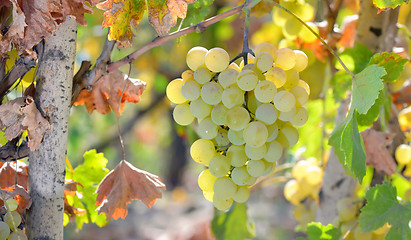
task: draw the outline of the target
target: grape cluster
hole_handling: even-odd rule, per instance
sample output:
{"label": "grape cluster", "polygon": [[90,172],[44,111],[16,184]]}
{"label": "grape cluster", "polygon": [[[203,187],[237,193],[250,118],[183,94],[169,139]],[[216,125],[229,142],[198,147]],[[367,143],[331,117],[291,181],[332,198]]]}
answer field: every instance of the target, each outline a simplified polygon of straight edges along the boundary
{"label": "grape cluster", "polygon": [[[298,38],[302,39],[304,42],[308,43],[312,42],[316,40],[316,36],[313,34],[295,18],[290,14],[279,8],[274,8],[272,16],[275,24],[282,27],[282,32],[284,36],[287,40],[294,40]],[[318,27],[313,23],[308,21],[312,21],[315,15],[314,8],[313,6],[303,0],[280,0],[280,4],[298,16],[302,20],[308,24],[314,31],[318,33],[319,31]]]}
{"label": "grape cluster", "polygon": [[322,185],[323,169],[318,165],[318,161],[314,158],[310,158],[306,160],[301,160],[296,163],[293,168],[291,173],[293,177],[293,179],[287,182],[284,188],[284,195],[286,199],[296,206],[293,212],[294,217],[300,224],[303,229],[305,229],[306,225],[311,222],[315,220],[317,206],[315,201],[318,199],[318,195]]}
{"label": "grape cluster", "polygon": [[1,213],[0,230],[0,240],[27,240],[27,236],[22,230],[22,220],[21,216],[17,211],[18,204],[16,200],[12,198],[10,198],[4,201],[4,205],[1,209]]}
{"label": "grape cluster", "polygon": [[284,147],[291,147],[297,143],[299,135],[295,126],[301,126],[308,120],[308,112],[303,106],[308,101],[309,93],[309,86],[299,78],[299,72],[305,68],[308,61],[307,57],[303,52],[286,48],[277,50],[272,45],[264,43],[257,46],[255,51],[256,57],[249,57],[249,65],[230,63],[230,58],[227,52],[221,48],[213,48],[209,50],[202,47],[194,47],[187,54],[186,61],[190,69],[183,72],[181,78],[171,81],[166,89],[166,93],[171,102],[176,104],[173,113],[174,120],[181,125],[189,125],[197,120],[197,131],[200,138],[191,145],[190,153],[193,160],[207,167],[199,176],[198,183],[206,199],[214,203],[215,207],[220,210],[226,210],[230,208],[233,202],[244,202],[248,200],[250,194],[249,187],[255,183],[258,177],[269,173],[273,168],[282,155]]}
{"label": "grape cluster", "polygon": [[395,158],[398,164],[403,167],[405,166],[406,167],[404,172],[403,173],[405,176],[410,177],[411,175],[411,146],[407,144],[402,144],[398,146],[395,151]]}

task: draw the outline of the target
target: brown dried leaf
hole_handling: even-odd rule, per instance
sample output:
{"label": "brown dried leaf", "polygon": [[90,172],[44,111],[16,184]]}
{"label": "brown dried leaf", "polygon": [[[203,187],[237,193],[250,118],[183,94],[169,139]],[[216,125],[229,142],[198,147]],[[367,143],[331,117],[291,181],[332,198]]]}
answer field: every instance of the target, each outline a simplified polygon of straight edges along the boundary
{"label": "brown dried leaf", "polygon": [[9,101],[4,104],[0,106],[0,116],[3,116],[0,120],[0,129],[6,128],[4,131],[6,136],[9,140],[13,139],[21,133],[26,130],[28,131],[28,145],[32,151],[38,149],[45,133],[47,131],[50,129],[50,125],[48,121],[43,117],[36,107],[33,99],[30,96],[26,97],[22,97]]}
{"label": "brown dried leaf", "polygon": [[354,43],[355,36],[358,19],[358,15],[354,15],[348,17],[344,20],[341,32],[342,32],[341,39],[340,37],[339,44],[344,48],[348,48],[353,47]]}
{"label": "brown dried leaf", "polygon": [[391,134],[377,131],[369,128],[361,133],[364,143],[366,154],[366,161],[367,165],[371,165],[378,171],[390,175],[394,173],[396,169],[396,164],[390,152],[388,151],[387,146],[392,140],[395,137]]}
{"label": "brown dried leaf", "polygon": [[162,197],[161,189],[165,190],[165,186],[161,181],[159,177],[135,167],[131,164],[124,160],[122,160],[115,169],[109,172],[99,185],[96,191],[98,195],[97,196],[96,206],[100,206],[97,208],[99,214],[103,212],[106,214],[107,219],[114,218],[115,220],[121,217],[123,220],[127,215],[127,204],[131,202],[131,200],[141,200],[147,207],[151,208],[152,204],[154,204],[157,199]]}
{"label": "brown dried leaf", "polygon": [[104,76],[93,85],[92,91],[82,90],[74,103],[75,106],[85,104],[88,111],[91,113],[95,110],[102,114],[109,114],[111,109],[120,117],[127,102],[137,103],[140,99],[142,93],[146,86],[146,83],[138,79],[127,78],[125,74],[119,71],[114,71]]}
{"label": "brown dried leaf", "polygon": [[185,18],[187,10],[187,4],[194,2],[195,0],[165,0],[163,1],[148,1],[149,19],[150,24],[151,24],[160,36],[167,34],[171,28],[177,23],[177,18]]}
{"label": "brown dried leaf", "polygon": [[12,20],[8,30],[4,35],[0,42],[0,55],[5,56],[11,48],[12,44],[18,47],[20,55],[22,52],[28,53],[32,47],[43,39],[46,39],[52,35],[58,29],[59,25],[65,21],[67,16],[73,16],[79,24],[88,25],[83,15],[86,13],[92,13],[92,9],[84,3],[88,1],[92,7],[100,1],[98,0],[72,0],[68,1],[52,0],[27,0],[23,1],[13,0],[8,1],[3,1],[4,5],[10,5],[6,2],[11,2],[11,8]]}
{"label": "brown dried leaf", "polygon": [[17,184],[27,189],[28,183],[28,166],[24,163],[20,161],[17,161],[17,165],[16,167],[16,162],[7,162],[3,164],[0,168],[0,188],[6,188],[11,187]]}

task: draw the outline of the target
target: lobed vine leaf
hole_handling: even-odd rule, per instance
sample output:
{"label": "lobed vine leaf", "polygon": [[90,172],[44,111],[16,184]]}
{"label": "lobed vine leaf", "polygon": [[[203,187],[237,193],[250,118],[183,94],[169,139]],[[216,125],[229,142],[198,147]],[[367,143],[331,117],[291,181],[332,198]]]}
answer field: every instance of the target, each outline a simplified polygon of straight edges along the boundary
{"label": "lobed vine leaf", "polygon": [[227,212],[216,211],[213,219],[211,223],[212,231],[215,236],[218,240],[231,240],[244,239],[251,238],[255,236],[255,227],[248,217],[247,212],[247,208],[246,204],[239,204],[237,203]]}
{"label": "lobed vine leaf", "polygon": [[297,238],[297,240],[302,240],[306,239],[311,240],[331,240],[340,239],[341,235],[342,235],[340,230],[334,227],[333,225],[329,224],[327,226],[323,226],[320,222],[312,222],[307,225],[307,230],[306,232],[309,237],[307,238]]}
{"label": "lobed vine leaf", "polygon": [[186,18],[183,21],[183,27],[187,27],[196,24],[205,20],[211,9],[210,7],[214,1],[215,0],[197,0],[191,4],[188,5],[187,10]]}
{"label": "lobed vine leaf", "polygon": [[161,181],[159,177],[155,175],[139,169],[135,167],[131,164],[124,160],[122,160],[115,169],[108,173],[99,185],[96,191],[98,193],[96,204],[99,213],[104,212],[109,220],[112,216],[115,221],[119,218],[124,219],[127,215],[127,204],[131,202],[131,200],[141,200],[149,209],[156,202],[157,198],[161,198],[162,194],[161,190],[165,190],[165,186]]}
{"label": "lobed vine leaf", "polygon": [[396,80],[400,77],[401,73],[404,69],[405,64],[410,60],[406,59],[395,53],[391,53],[383,52],[381,53],[374,54],[370,61],[369,65],[376,64],[379,66],[384,67],[385,70],[387,74],[383,77],[384,82],[392,82]]}
{"label": "lobed vine leaf", "polygon": [[388,8],[394,9],[403,3],[408,3],[408,0],[373,0],[373,5],[379,9],[379,12],[386,10],[390,9]]}
{"label": "lobed vine leaf", "polygon": [[403,203],[399,203],[397,199],[397,190],[390,182],[385,182],[381,185],[377,185],[369,189],[366,194],[367,203],[361,210],[359,221],[360,228],[364,231],[373,231],[383,226],[387,222],[392,226],[386,236],[386,240],[402,240],[411,239],[411,231],[409,227],[409,222],[411,219],[411,202],[407,201]]}

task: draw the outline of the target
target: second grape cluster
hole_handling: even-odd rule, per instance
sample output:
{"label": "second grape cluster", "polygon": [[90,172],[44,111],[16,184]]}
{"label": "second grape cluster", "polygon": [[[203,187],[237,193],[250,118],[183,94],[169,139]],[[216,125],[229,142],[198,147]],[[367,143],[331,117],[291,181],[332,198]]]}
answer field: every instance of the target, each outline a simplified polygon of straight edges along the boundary
{"label": "second grape cluster", "polygon": [[190,151],[191,157],[197,162],[207,167],[199,176],[198,183],[203,192],[206,199],[214,203],[215,207],[220,210],[226,210],[230,208],[233,202],[244,202],[248,200],[250,194],[249,187],[255,183],[258,177],[269,174],[282,155],[284,148],[290,147],[296,144],[299,136],[296,127],[302,126],[308,120],[308,113],[304,106],[308,100],[309,90],[307,83],[300,79],[299,72],[305,69],[308,61],[307,57],[302,51],[285,48],[277,50],[271,45],[266,42],[257,46],[255,50],[255,58],[250,56],[246,65],[242,62],[238,65],[230,62],[229,54],[223,48],[213,48],[209,50],[202,47],[194,47],[187,54],[186,61],[190,69],[183,72],[181,77],[170,82],[167,88],[166,93],[170,101],[176,105],[173,112],[174,120],[181,125],[195,124],[200,138],[192,144]]}

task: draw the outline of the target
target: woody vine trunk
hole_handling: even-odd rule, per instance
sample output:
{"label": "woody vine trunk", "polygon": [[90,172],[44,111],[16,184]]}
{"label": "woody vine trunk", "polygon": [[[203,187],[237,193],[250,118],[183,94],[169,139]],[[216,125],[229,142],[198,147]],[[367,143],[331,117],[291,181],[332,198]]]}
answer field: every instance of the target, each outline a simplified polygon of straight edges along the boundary
{"label": "woody vine trunk", "polygon": [[35,100],[37,107],[49,120],[51,127],[44,137],[40,148],[29,155],[29,192],[33,203],[27,214],[27,223],[26,228],[28,238],[32,240],[59,239],[63,239],[64,188],[66,151],[67,147],[69,113],[71,102],[73,71],[75,55],[77,27],[77,23],[71,18],[67,18],[54,35],[47,40],[45,44],[43,53],[39,53],[37,82]]}

